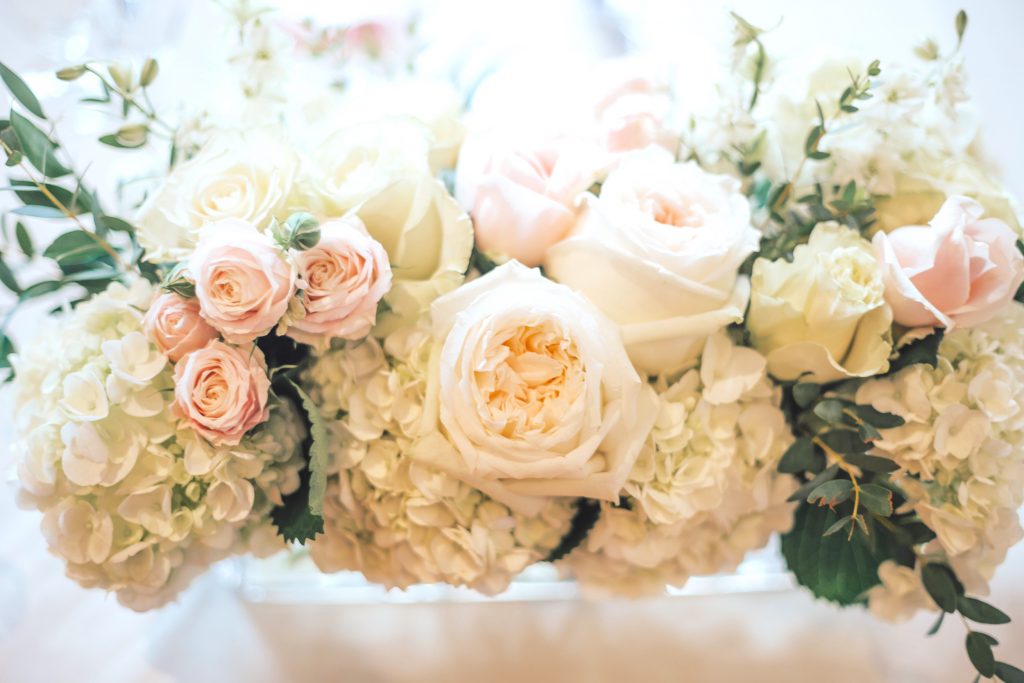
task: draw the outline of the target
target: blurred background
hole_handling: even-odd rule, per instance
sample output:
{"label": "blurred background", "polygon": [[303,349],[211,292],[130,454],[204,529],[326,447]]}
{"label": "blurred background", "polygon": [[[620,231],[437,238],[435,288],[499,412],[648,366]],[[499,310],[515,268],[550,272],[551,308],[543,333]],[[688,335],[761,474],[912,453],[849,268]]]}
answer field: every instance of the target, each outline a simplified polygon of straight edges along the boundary
{"label": "blurred background", "polygon": [[[797,590],[634,601],[461,603],[406,605],[255,604],[244,601],[215,575],[204,577],[173,606],[141,616],[119,607],[112,597],[78,588],[62,575],[60,562],[47,556],[36,514],[16,509],[10,484],[0,493],[0,681],[507,681],[530,680],[614,681],[801,681],[924,683],[972,681],[959,624],[949,623],[936,637],[924,638],[932,619],[928,614],[900,627],[881,624],[857,610],[841,612]],[[1024,3],[1017,0],[864,0],[826,3],[812,0],[668,2],[664,0],[438,0],[427,2],[284,0],[275,17],[299,28],[307,18],[327,27],[372,21],[401,27],[414,19],[418,68],[430,75],[450,79],[467,92],[487,74],[508,69],[527,74],[587,69],[596,59],[635,51],[670,66],[685,99],[697,110],[711,101],[728,62],[733,10],[761,28],[772,28],[765,41],[781,72],[811,70],[827,56],[858,55],[862,60],[907,61],[913,46],[930,36],[949,46],[954,40],[953,17],[963,7],[970,17],[964,49],[971,90],[983,121],[983,149],[1013,195],[1024,200],[1024,136],[1021,132]],[[136,172],[120,160],[112,166],[93,140],[106,121],[65,115],[79,94],[51,75],[56,68],[87,60],[159,58],[162,72],[154,95],[172,108],[179,100],[202,101],[218,91],[215,57],[228,51],[227,11],[212,0],[6,0],[0,7],[0,60],[21,73],[57,116],[64,141],[77,157],[96,159],[97,184]],[[1021,666],[1024,652],[1024,548],[1017,547],[996,576],[992,601],[1016,620],[995,632],[1008,659]],[[0,477],[10,474],[8,408],[0,391]],[[18,320],[15,337],[30,337],[35,322],[31,312]]]}

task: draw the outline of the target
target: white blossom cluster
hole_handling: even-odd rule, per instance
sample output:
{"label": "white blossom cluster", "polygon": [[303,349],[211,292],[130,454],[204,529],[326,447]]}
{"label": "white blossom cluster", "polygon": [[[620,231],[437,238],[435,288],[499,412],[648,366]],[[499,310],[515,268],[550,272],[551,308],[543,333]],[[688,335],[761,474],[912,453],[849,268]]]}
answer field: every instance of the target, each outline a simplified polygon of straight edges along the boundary
{"label": "white blossom cluster", "polygon": [[[1024,536],[1017,511],[1024,502],[1024,342],[1019,334],[1024,327],[1024,305],[1013,303],[981,327],[949,331],[940,346],[937,368],[916,364],[889,377],[870,381],[858,390],[857,401],[903,417],[906,425],[882,431],[882,438],[874,443],[876,453],[895,459],[901,469],[892,476],[908,495],[908,504],[938,537],[923,548],[922,555],[946,558],[970,594],[987,594],[989,581],[1010,547]],[[884,583],[870,594],[871,609],[881,616],[892,619],[909,617],[917,609],[931,606],[913,569],[889,567],[881,576]]]}
{"label": "white blossom cluster", "polygon": [[691,369],[674,381],[658,378],[659,410],[657,421],[626,483],[624,502],[618,506],[603,504],[600,517],[584,543],[565,560],[563,568],[577,578],[585,592],[596,594],[642,595],[662,592],[666,585],[681,586],[691,577],[735,569],[748,551],[764,546],[772,533],[788,531],[792,523],[793,505],[785,501],[797,487],[794,478],[776,473],[777,463],[794,438],[778,405],[780,395],[767,378],[765,359],[752,349],[736,347],[723,332],[709,339],[699,369]]}
{"label": "white blossom cluster", "polygon": [[471,587],[489,595],[499,593],[527,566],[546,557],[568,530],[573,511],[572,501],[554,498],[535,516],[520,515],[449,475],[413,461],[406,453],[415,438],[422,413],[432,344],[428,331],[413,326],[393,332],[382,344],[372,338],[323,353],[306,374],[308,390],[328,422],[334,473],[330,479],[324,505],[325,532],[310,544],[311,557],[322,571],[359,570],[371,581],[403,588],[415,583],[443,582]]}
{"label": "white blossom cluster", "polygon": [[267,512],[298,487],[304,426],[291,405],[284,401],[273,408],[269,421],[246,437],[239,446],[215,448],[186,427],[179,427],[169,408],[174,396],[170,364],[142,332],[142,317],[154,293],[150,285],[140,279],[128,287],[117,284],[82,305],[15,358],[18,427],[22,438],[13,446],[19,462],[20,503],[43,511],[42,530],[51,551],[67,562],[67,575],[84,586],[113,590],[121,603],[135,610],[151,609],[170,600],[213,561],[249,549],[262,555],[283,546],[267,523]]}

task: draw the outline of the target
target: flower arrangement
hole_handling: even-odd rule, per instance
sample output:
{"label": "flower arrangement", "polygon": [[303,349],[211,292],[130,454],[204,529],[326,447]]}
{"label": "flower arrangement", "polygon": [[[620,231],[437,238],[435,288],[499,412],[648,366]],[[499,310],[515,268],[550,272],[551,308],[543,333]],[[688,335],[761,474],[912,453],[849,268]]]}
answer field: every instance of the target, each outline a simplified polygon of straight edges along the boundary
{"label": "flower arrangement", "polygon": [[[306,88],[305,97],[275,98],[289,74],[359,31],[323,32],[301,59],[279,41],[313,29],[283,31],[260,13],[240,13],[241,126],[203,115],[172,127],[149,103],[158,65],[72,65],[57,76],[101,91],[90,103],[116,107],[125,124],[99,141],[126,153],[170,143],[172,161],[138,206],[114,209],[72,163],[41,103],[21,78],[0,64],[0,75],[16,102],[0,133],[16,205],[0,265],[0,280],[21,305],[56,295],[60,304],[37,341],[18,349],[4,330],[0,363],[15,384],[20,499],[43,513],[42,533],[71,578],[141,610],[165,604],[214,561],[238,553],[270,554],[302,542],[321,571],[355,570],[392,588],[441,581],[495,595],[533,562],[553,562],[591,594],[645,595],[732,567],[776,533],[795,579],[818,597],[895,620],[926,610],[963,617],[968,655],[981,676],[1019,683],[1024,672],[994,656],[995,639],[973,625],[1007,623],[1009,616],[980,599],[1007,550],[1023,536],[1018,510],[1024,500],[1024,308],[1021,221],[1015,205],[976,158],[960,49],[967,15],[957,16],[957,48],[921,45],[911,66],[825,64],[798,96],[777,89],[762,30],[736,16],[735,81],[722,84],[714,112],[688,112],[669,86],[632,61],[605,65],[581,88],[561,89],[543,116],[515,110],[516,85],[490,89],[465,115],[452,88],[388,71],[356,86]],[[69,226],[40,253],[26,224],[37,219]],[[414,112],[401,92],[429,92],[430,106]],[[51,275],[28,284],[42,261]]]}

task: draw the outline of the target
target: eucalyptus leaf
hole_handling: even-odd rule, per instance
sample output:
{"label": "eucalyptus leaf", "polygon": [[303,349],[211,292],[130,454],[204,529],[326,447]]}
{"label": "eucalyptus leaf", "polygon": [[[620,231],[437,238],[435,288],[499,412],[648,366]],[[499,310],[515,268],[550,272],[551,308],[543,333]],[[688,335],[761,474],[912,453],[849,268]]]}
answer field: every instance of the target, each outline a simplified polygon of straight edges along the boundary
{"label": "eucalyptus leaf", "polygon": [[849,499],[853,493],[853,485],[851,481],[847,479],[841,480],[832,480],[824,483],[817,487],[809,494],[807,499],[808,503],[818,503],[833,507]]}
{"label": "eucalyptus leaf", "polygon": [[893,493],[888,489],[879,485],[871,483],[861,484],[860,501],[863,506],[872,513],[884,517],[890,517],[893,513]]}
{"label": "eucalyptus leaf", "polygon": [[966,646],[969,659],[976,669],[982,676],[991,677],[995,675],[995,661],[991,642],[981,633],[972,631],[967,634],[966,641]]}
{"label": "eucalyptus leaf", "polygon": [[19,222],[16,223],[15,230],[16,239],[22,252],[24,253],[26,257],[31,258],[34,256],[35,250],[31,237],[28,232],[23,223]]}
{"label": "eucalyptus leaf", "polygon": [[925,565],[921,571],[922,582],[928,594],[940,609],[948,613],[954,613],[957,608],[958,597],[963,594],[963,590],[950,569],[945,565],[933,562]]}
{"label": "eucalyptus leaf", "polygon": [[18,138],[23,153],[30,163],[46,177],[57,178],[68,175],[72,172],[60,163],[55,156],[56,146],[50,138],[26,118],[12,110],[10,121],[13,129]]}
{"label": "eucalyptus leaf", "polygon": [[791,474],[815,469],[816,464],[824,464],[824,457],[819,453],[810,438],[802,437],[794,441],[783,455],[778,464],[778,472]]}
{"label": "eucalyptus leaf", "polygon": [[2,253],[0,253],[0,283],[9,290],[16,294],[20,294],[22,290],[12,270],[3,259]]}
{"label": "eucalyptus leaf", "polygon": [[994,668],[996,677],[1005,683],[1024,683],[1024,671],[1016,667],[1005,662],[996,662]]}
{"label": "eucalyptus leaf", "polygon": [[41,104],[30,88],[17,74],[0,61],[0,77],[3,81],[14,98],[22,104],[29,111],[36,116],[42,119],[46,119]]}
{"label": "eucalyptus leaf", "polygon": [[854,465],[865,471],[884,474],[898,470],[899,466],[896,462],[889,458],[861,453],[854,453],[843,456],[849,464]]}
{"label": "eucalyptus leaf", "polygon": [[983,601],[977,599],[964,596],[960,596],[957,603],[958,611],[966,618],[977,623],[998,625],[1010,623],[1011,620],[1009,616],[995,607]]}

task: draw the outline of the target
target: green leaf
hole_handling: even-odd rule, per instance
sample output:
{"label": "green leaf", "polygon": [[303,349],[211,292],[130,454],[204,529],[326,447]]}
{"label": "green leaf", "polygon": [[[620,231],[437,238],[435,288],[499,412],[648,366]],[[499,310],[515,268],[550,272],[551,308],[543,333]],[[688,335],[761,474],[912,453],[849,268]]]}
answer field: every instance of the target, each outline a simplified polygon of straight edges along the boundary
{"label": "green leaf", "polygon": [[1005,662],[996,662],[994,668],[996,677],[1005,683],[1024,683],[1024,671]]}
{"label": "green leaf", "polygon": [[10,121],[20,143],[23,153],[30,163],[46,177],[57,178],[68,175],[72,172],[62,165],[55,156],[56,145],[49,138],[30,121],[16,112],[12,110]]}
{"label": "green leaf", "polygon": [[600,502],[592,499],[580,498],[577,502],[577,506],[569,530],[559,543],[547,556],[546,561],[555,562],[562,559],[582,543],[599,518],[601,510]]}
{"label": "green leaf", "polygon": [[849,430],[833,430],[826,433],[820,437],[822,442],[830,448],[840,454],[861,453],[868,451],[870,449],[870,445],[860,438],[859,433]]}
{"label": "green leaf", "polygon": [[16,294],[20,294],[22,290],[13,272],[3,259],[1,252],[0,255],[0,283],[9,290]]}
{"label": "green leaf", "polygon": [[0,61],[0,76],[14,98],[20,102],[26,109],[36,116],[42,119],[46,118],[40,103],[34,94],[24,81],[14,72]]}
{"label": "green leaf", "polygon": [[891,364],[887,374],[891,374],[915,364],[921,363],[926,364],[934,368],[937,364],[938,350],[944,334],[944,330],[939,329],[922,339],[918,339],[899,349],[899,356]]}
{"label": "green leaf", "polygon": [[3,331],[0,331],[0,369],[10,369],[11,367],[9,356],[15,352],[15,348],[12,341],[10,339]]}
{"label": "green leaf", "polygon": [[801,437],[792,444],[783,455],[778,464],[778,471],[782,473],[796,473],[815,469],[816,464],[823,463],[824,459],[811,440],[806,437]]}
{"label": "green leaf", "polygon": [[61,267],[67,266],[90,265],[109,257],[108,253],[99,244],[94,236],[82,230],[74,230],[61,235],[43,251],[43,257],[55,259]]}
{"label": "green leaf", "polygon": [[991,644],[984,634],[972,631],[967,634],[966,641],[966,646],[968,655],[971,662],[975,668],[982,676],[991,677],[995,674],[995,662]]}
{"label": "green leaf", "polygon": [[838,464],[833,464],[814,477],[812,480],[804,484],[787,499],[787,502],[803,501],[809,493],[825,482],[834,479],[839,470]]}
{"label": "green leaf", "polygon": [[857,427],[858,434],[863,441],[868,442],[880,439],[882,435],[877,428],[870,424],[862,421]]}
{"label": "green leaf", "polygon": [[836,399],[825,399],[816,404],[812,412],[826,422],[832,424],[838,424],[843,423],[847,420],[847,416],[844,411],[845,407],[845,403]]}
{"label": "green leaf", "polygon": [[794,400],[800,408],[805,408],[813,402],[820,394],[821,389],[820,385],[811,383],[798,383],[793,386],[792,392]]}
{"label": "green leaf", "polygon": [[10,213],[16,215],[36,218],[55,219],[66,219],[65,214],[55,207],[49,206],[27,205],[15,208]]}
{"label": "green leaf", "polygon": [[16,223],[15,231],[16,238],[20,248],[26,257],[30,258],[34,255],[35,249],[29,234],[23,223],[19,222]]}
{"label": "green leaf", "polygon": [[860,468],[865,471],[877,473],[887,473],[895,471],[899,469],[899,465],[894,461],[885,457],[870,455],[862,453],[852,453],[844,456],[847,462]]}
{"label": "green leaf", "polygon": [[54,292],[62,288],[63,284],[59,281],[49,280],[51,281],[42,281],[34,284],[23,290],[19,296],[19,300],[23,301]]}
{"label": "green leaf", "polygon": [[905,420],[901,417],[897,415],[880,411],[869,405],[865,405],[857,404],[853,408],[858,417],[863,421],[879,429],[887,429],[899,427],[905,425]]}
{"label": "green leaf", "polygon": [[958,588],[959,584],[950,568],[940,563],[932,563],[925,564],[921,572],[923,584],[930,597],[944,612],[953,613],[957,610],[958,597],[963,593],[962,586]]}
{"label": "green leaf", "polygon": [[[91,212],[90,197],[86,194],[73,191],[55,184],[44,183],[45,190],[51,195],[74,215],[78,215]],[[63,217],[63,212],[59,210],[53,200],[45,193],[38,188],[36,184],[30,181],[12,181],[16,186],[11,188],[21,201],[27,205],[45,207],[57,209],[56,214]]]}
{"label": "green leaf", "polygon": [[[839,515],[827,507],[801,505],[795,513],[793,529],[782,537],[782,551],[788,566],[799,583],[809,589],[815,596],[844,605],[862,602],[865,592],[879,583],[877,571],[881,562],[889,558],[887,543],[881,542],[870,544],[862,534],[855,534],[850,540],[843,534],[822,535],[839,521]],[[887,532],[879,527],[873,536],[884,536]]]}
{"label": "green leaf", "polygon": [[841,480],[832,480],[820,485],[809,494],[807,500],[808,503],[816,503],[833,507],[849,499],[853,492],[853,486],[851,481],[847,479]]}
{"label": "green leaf", "polygon": [[869,483],[861,485],[860,500],[861,504],[873,514],[885,517],[890,517],[893,513],[893,493],[888,489],[877,484]]}
{"label": "green leaf", "polygon": [[926,635],[931,636],[935,635],[940,629],[944,621],[945,616],[947,612],[940,612],[937,620],[929,630]]}
{"label": "green leaf", "polygon": [[958,42],[958,47],[962,42],[968,22],[968,17],[965,11],[962,9],[956,14],[955,26]]}
{"label": "green leaf", "polygon": [[960,596],[957,602],[957,606],[961,615],[968,619],[977,623],[998,625],[1010,623],[1010,617],[1000,610],[993,606],[983,601],[977,599],[964,596]]}
{"label": "green leaf", "polygon": [[310,422],[311,445],[309,449],[308,466],[310,476],[308,505],[312,514],[317,515],[322,515],[323,507],[323,500],[326,488],[327,470],[329,462],[328,431],[315,402],[294,381],[288,380],[300,400]]}
{"label": "green leaf", "polygon": [[308,540],[312,540],[320,533],[324,532],[324,522],[323,517],[313,514],[310,510],[309,501],[309,470],[303,470],[300,474],[300,487],[294,492],[284,497],[281,505],[274,508],[270,511],[270,517],[278,532],[286,541],[303,543]]}
{"label": "green leaf", "polygon": [[852,515],[847,515],[841,518],[824,532],[823,536],[829,536],[836,533],[845,528],[848,524],[852,523]]}

